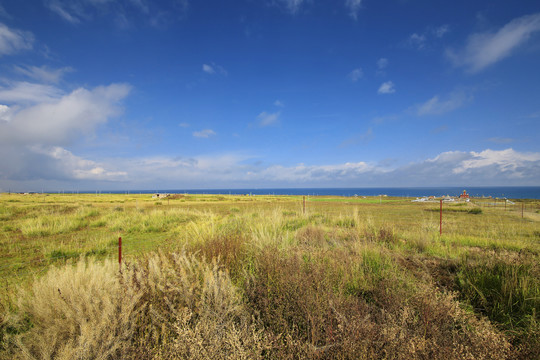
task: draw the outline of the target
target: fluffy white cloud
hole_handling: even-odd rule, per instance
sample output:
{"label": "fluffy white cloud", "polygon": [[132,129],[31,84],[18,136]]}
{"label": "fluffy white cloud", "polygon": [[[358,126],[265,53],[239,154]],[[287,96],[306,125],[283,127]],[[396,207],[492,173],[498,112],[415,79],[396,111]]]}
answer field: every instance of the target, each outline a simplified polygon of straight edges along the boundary
{"label": "fluffy white cloud", "polygon": [[126,180],[127,172],[123,171],[116,171],[106,170],[103,165],[91,160],[88,160],[75,155],[69,151],[61,147],[55,146],[48,147],[38,146],[32,146],[31,149],[36,154],[40,154],[49,160],[53,160],[57,164],[56,169],[62,173],[69,179],[84,180],[104,180],[113,181]]}
{"label": "fluffy white cloud", "polygon": [[540,153],[524,153],[509,149],[498,151],[488,149],[479,152],[451,151],[442,153],[433,158],[400,166],[383,161],[379,164],[362,161],[316,165],[299,164],[290,166],[264,163],[249,155],[234,153],[188,157],[154,157],[90,160],[79,157],[60,147],[34,147],[25,153],[7,152],[6,156],[13,156],[18,161],[7,169],[3,165],[0,180],[0,187],[25,190],[24,184],[35,184],[38,179],[40,187],[61,182],[72,188],[81,183],[89,189],[103,188],[102,182],[107,181],[106,189],[124,189],[128,188],[151,189],[157,185],[163,188],[291,187],[339,187],[390,186],[463,186],[537,185],[540,174]]}
{"label": "fluffy white cloud", "polygon": [[353,19],[357,20],[358,13],[361,7],[362,1],[363,0],[347,0],[345,1],[345,5],[349,10],[349,14]]}
{"label": "fluffy white cloud", "polygon": [[8,55],[16,53],[22,50],[28,50],[33,47],[34,37],[32,33],[30,32],[13,29],[8,28],[5,24],[0,23],[0,56],[4,55]]}
{"label": "fluffy white cloud", "polygon": [[510,55],[520,45],[526,42],[532,35],[540,30],[540,13],[539,13],[516,18],[495,32],[478,33],[470,35],[467,40],[465,47],[457,51],[449,49],[446,52],[447,57],[453,62],[455,66],[463,67],[469,72],[474,73],[478,72]]}
{"label": "fluffy white cloud", "polygon": [[192,133],[194,137],[201,138],[208,138],[211,136],[217,135],[216,134],[213,130],[209,129],[203,129],[205,130],[197,131],[196,131]]}
{"label": "fluffy white cloud", "polygon": [[382,83],[378,90],[378,93],[381,94],[390,94],[395,93],[395,86],[393,82],[392,81],[389,81]]}
{"label": "fluffy white cloud", "polygon": [[511,177],[520,178],[525,177],[531,168],[530,164],[538,167],[540,160],[540,153],[521,153],[509,148],[509,149],[498,151],[488,149],[480,152],[471,152],[469,159],[463,161],[453,169],[454,173],[459,174],[480,169],[492,169],[501,174],[506,174]]}
{"label": "fluffy white cloud", "polygon": [[348,78],[353,82],[356,82],[363,77],[363,72],[361,68],[357,68],[353,70],[348,74]]}
{"label": "fluffy white cloud", "polygon": [[7,142],[21,142],[56,145],[70,141],[74,135],[91,131],[97,125],[105,122],[111,117],[119,114],[121,109],[118,105],[119,101],[126,97],[130,90],[130,86],[123,84],[111,84],[113,85],[97,87],[91,90],[80,88],[66,95],[59,96],[60,91],[56,89],[53,96],[47,92],[42,97],[36,96],[29,97],[17,96],[18,92],[13,93],[0,91],[0,101],[5,101],[11,97],[12,101],[18,101],[22,103],[30,100],[39,103],[22,108],[12,115],[10,122],[1,124],[0,138]]}
{"label": "fluffy white cloud", "polygon": [[0,179],[15,181],[37,181],[104,180],[123,179],[124,171],[112,171],[98,162],[84,159],[73,154],[64,148],[63,144],[69,144],[80,137],[91,132],[99,125],[121,112],[120,102],[130,91],[129,85],[119,84],[99,87],[89,90],[81,88],[64,95],[60,89],[46,87],[47,91],[43,91],[39,86],[29,86],[23,85],[22,89],[35,90],[21,96],[21,87],[18,83],[14,88],[0,91],[0,100],[4,101],[9,99],[16,104],[12,106],[1,105],[2,112],[0,124]]}
{"label": "fluffy white cloud", "polygon": [[35,66],[15,66],[14,70],[30,78],[39,82],[52,83],[58,83],[65,74],[74,70],[70,67],[66,67],[57,69],[52,69],[46,66],[37,67]]}
{"label": "fluffy white cloud", "polygon": [[442,99],[437,95],[433,97],[425,102],[417,106],[416,114],[420,116],[433,115],[439,115],[450,112],[464,105],[469,101],[472,100],[472,96],[470,96],[463,92],[452,92],[446,99]]}
{"label": "fluffy white cloud", "polygon": [[275,124],[278,120],[281,113],[281,112],[270,113],[263,111],[257,117],[260,127],[264,127]]}

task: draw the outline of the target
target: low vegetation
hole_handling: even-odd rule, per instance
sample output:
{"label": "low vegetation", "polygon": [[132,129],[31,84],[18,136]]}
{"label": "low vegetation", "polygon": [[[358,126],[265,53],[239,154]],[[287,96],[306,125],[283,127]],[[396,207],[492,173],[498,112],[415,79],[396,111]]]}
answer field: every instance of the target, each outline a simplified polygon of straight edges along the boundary
{"label": "low vegetation", "polygon": [[[540,241],[535,202],[522,218],[521,208],[481,207],[475,203],[444,204],[443,234],[439,236],[439,217],[434,205],[396,198],[382,199],[308,198],[305,214],[301,197],[182,195],[158,200],[142,195],[37,195],[29,196],[1,194],[0,199],[0,267],[2,295],[0,299],[0,358],[11,359],[350,359],[534,359],[540,357],[540,329],[538,311],[540,303]],[[123,260],[120,271],[117,256],[119,236],[123,241]]]}

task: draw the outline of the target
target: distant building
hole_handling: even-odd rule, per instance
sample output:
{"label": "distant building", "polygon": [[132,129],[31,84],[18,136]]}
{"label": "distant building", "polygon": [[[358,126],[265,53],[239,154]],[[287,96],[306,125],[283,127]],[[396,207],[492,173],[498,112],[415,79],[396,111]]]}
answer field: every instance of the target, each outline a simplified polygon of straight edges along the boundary
{"label": "distant building", "polygon": [[461,199],[468,199],[470,198],[469,194],[466,193],[466,190],[463,190],[463,193],[458,197]]}

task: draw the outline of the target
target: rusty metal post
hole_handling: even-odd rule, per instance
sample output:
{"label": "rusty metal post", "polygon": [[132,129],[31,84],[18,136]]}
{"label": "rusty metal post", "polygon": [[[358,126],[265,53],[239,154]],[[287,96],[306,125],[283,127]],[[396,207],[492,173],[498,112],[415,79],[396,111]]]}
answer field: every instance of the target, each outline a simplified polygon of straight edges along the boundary
{"label": "rusty metal post", "polygon": [[119,271],[121,271],[122,255],[122,239],[123,238],[119,237],[118,242],[118,257],[119,267]]}
{"label": "rusty metal post", "polygon": [[440,235],[442,235],[442,207],[443,201],[441,198],[440,203]]}
{"label": "rusty metal post", "polygon": [[305,214],[306,204],[306,198],[307,197],[303,196],[303,214]]}

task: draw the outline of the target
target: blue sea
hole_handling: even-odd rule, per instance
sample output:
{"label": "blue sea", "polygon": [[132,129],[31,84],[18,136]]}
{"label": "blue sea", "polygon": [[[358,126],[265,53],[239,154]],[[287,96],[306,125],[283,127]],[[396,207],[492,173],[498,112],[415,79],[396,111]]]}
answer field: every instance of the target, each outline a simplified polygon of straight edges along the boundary
{"label": "blue sea", "polygon": [[117,191],[103,191],[100,193],[130,193],[135,194],[168,193],[172,194],[176,193],[199,194],[229,194],[236,195],[240,194],[263,195],[301,195],[322,196],[326,195],[351,197],[352,196],[374,196],[383,195],[399,197],[408,197],[439,196],[444,195],[457,196],[465,190],[473,197],[486,197],[516,199],[540,199],[540,186],[530,186],[528,187],[419,187],[363,188],[270,188],[258,189],[254,188],[234,189],[168,189]]}

